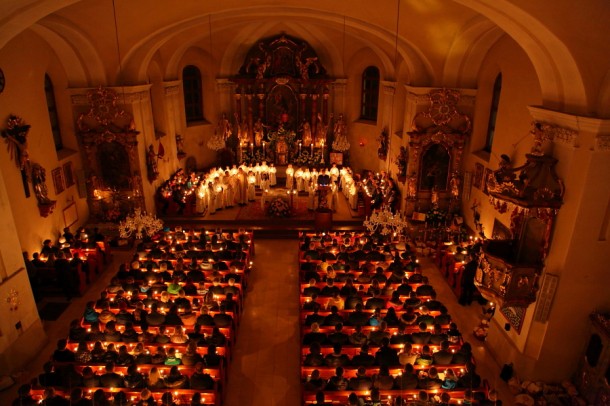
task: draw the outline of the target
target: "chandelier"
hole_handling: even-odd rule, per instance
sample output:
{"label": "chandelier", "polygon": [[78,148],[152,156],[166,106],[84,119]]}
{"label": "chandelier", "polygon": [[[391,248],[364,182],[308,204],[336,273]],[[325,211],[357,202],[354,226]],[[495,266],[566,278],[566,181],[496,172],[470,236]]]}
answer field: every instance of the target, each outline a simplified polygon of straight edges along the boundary
{"label": "chandelier", "polygon": [[216,133],[208,140],[207,145],[208,148],[214,151],[219,151],[225,148],[225,141],[222,134],[218,134]]}
{"label": "chandelier", "polygon": [[398,234],[402,233],[404,229],[408,227],[408,223],[406,217],[399,213],[393,214],[388,207],[384,206],[381,210],[374,211],[371,216],[366,218],[363,224],[370,233],[376,233],[378,232],[383,235],[388,235],[392,233],[396,233]]}
{"label": "chandelier", "polygon": [[348,141],[346,136],[338,136],[334,141],[332,145],[333,150],[340,152],[344,152],[350,149],[350,144]]}
{"label": "chandelier", "polygon": [[162,220],[156,218],[156,216],[152,216],[142,212],[140,208],[136,208],[133,214],[127,217],[124,222],[119,223],[119,232],[121,238],[128,238],[134,234],[136,239],[142,239],[143,235],[151,236],[163,228],[163,224]]}

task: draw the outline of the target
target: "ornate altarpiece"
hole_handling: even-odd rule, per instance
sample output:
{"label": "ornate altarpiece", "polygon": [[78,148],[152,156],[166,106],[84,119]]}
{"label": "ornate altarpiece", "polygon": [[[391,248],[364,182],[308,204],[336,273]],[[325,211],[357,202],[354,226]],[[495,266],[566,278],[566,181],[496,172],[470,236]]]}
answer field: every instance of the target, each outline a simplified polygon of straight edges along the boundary
{"label": "ornate altarpiece", "polygon": [[117,93],[110,89],[100,87],[93,90],[88,91],[86,96],[89,110],[78,117],[77,124],[79,139],[85,155],[83,160],[87,181],[87,198],[91,215],[99,220],[114,221],[131,212],[135,208],[144,206],[142,183],[137,145],[137,137],[139,132],[135,130],[135,125],[131,114],[121,109],[117,104]]}
{"label": "ornate altarpiece", "polygon": [[[328,146],[332,144],[331,134],[327,131],[329,119],[329,85],[335,80],[329,78],[316,52],[306,41],[284,34],[259,40],[248,52],[238,74],[229,79],[237,85],[235,92],[235,116],[241,126],[239,139],[235,144],[239,146],[238,156],[242,152],[262,151],[264,156],[277,164],[286,164],[294,154],[299,153],[299,141],[304,152],[323,154],[324,145]],[[257,139],[255,135],[261,124],[264,128],[266,139]],[[308,125],[311,132],[311,142],[305,137],[304,122]],[[262,148],[261,141],[266,141],[266,149]]]}
{"label": "ornate altarpiece", "polygon": [[407,212],[411,213],[421,205],[425,205],[431,198],[434,190],[437,194],[441,202],[450,200],[454,196],[450,187],[450,180],[458,175],[462,158],[464,145],[471,131],[471,121],[468,115],[459,112],[457,108],[461,98],[460,92],[456,90],[443,88],[434,90],[424,96],[429,103],[429,107],[424,111],[417,113],[412,121],[412,131],[408,132],[409,138],[409,153],[407,171]]}

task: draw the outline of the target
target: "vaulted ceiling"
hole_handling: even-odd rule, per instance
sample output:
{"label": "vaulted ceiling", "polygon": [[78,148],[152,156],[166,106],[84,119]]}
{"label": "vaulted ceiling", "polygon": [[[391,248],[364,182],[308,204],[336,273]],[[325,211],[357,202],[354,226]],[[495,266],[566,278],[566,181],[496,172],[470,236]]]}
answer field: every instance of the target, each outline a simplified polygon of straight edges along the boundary
{"label": "vaulted ceiling", "polygon": [[576,8],[572,0],[386,0],[374,2],[367,0],[322,1],[318,0],[226,0],[219,2],[152,0],[3,0],[0,7],[0,48],[24,32],[32,31],[46,41],[63,60],[72,86],[146,82],[151,64],[156,64],[166,80],[177,78],[180,61],[187,52],[198,52],[212,63],[219,78],[236,73],[248,50],[259,38],[284,32],[303,38],[313,46],[335,77],[345,76],[346,68],[362,49],[372,51],[378,59],[385,79],[421,86],[475,87],[479,68],[486,54],[500,38],[508,36],[526,52],[537,72],[545,103],[550,107],[583,114],[596,110],[606,88],[609,62],[600,56],[610,54],[610,41],[605,40],[604,29],[610,19],[610,7],[605,0],[589,0]]}

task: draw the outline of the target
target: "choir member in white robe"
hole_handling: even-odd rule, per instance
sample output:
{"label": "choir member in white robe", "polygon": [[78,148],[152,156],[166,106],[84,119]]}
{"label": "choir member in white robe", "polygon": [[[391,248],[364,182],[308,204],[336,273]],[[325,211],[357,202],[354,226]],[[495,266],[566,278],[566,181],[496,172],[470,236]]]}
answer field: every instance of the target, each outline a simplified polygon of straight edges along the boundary
{"label": "choir member in white robe", "polygon": [[296,172],[295,170],[294,176],[296,183],[296,188],[297,192],[305,191],[304,178],[303,179],[304,172],[302,168],[299,168]]}
{"label": "choir member in white robe", "polygon": [[260,186],[262,191],[261,196],[261,208],[264,212],[265,210],[265,206],[269,193],[269,182],[268,175],[264,172],[261,176],[261,181]]}
{"label": "choir member in white robe", "polygon": [[237,179],[237,175],[230,175],[226,180],[227,182],[225,183],[226,203],[227,207],[231,208],[234,207],[236,199]]}
{"label": "choir member in white robe", "polygon": [[318,172],[316,168],[314,168],[311,172],[311,179],[313,182],[313,183],[317,185]]}
{"label": "choir member in white robe", "polygon": [[338,181],[339,174],[339,170],[336,166],[336,164],[333,164],[332,168],[330,169],[330,173],[331,183],[336,183],[337,179]]}
{"label": "choir member in white robe", "polygon": [[269,183],[271,187],[273,187],[277,185],[277,169],[272,162],[271,164],[270,162],[269,171]]}
{"label": "choir member in white robe", "polygon": [[240,167],[238,171],[237,177],[238,185],[238,203],[241,205],[247,205],[247,192],[248,188],[247,177],[244,167]]}
{"label": "choir member in white robe", "polygon": [[217,178],[214,183],[215,197],[215,206],[216,210],[222,210],[226,205],[223,185],[220,180],[220,178]]}
{"label": "choir member in white robe", "polygon": [[336,211],[337,203],[338,191],[338,187],[336,183],[331,181],[329,193],[327,194],[328,202],[328,208],[334,211]]}
{"label": "choir member in white robe", "polygon": [[316,209],[315,204],[315,200],[317,188],[317,184],[312,180],[314,179],[310,179],[308,186],[308,202],[307,206],[308,210],[312,211]]}
{"label": "choir member in white robe", "polygon": [[290,163],[286,169],[286,183],[285,187],[289,190],[293,189],[294,185],[294,170],[291,164]]}
{"label": "choir member in white robe", "polygon": [[195,207],[196,213],[200,214],[204,213],[207,205],[206,202],[206,185],[205,178],[200,181],[200,182],[196,189],[196,202]]}
{"label": "choir member in white robe", "polygon": [[256,177],[253,172],[249,172],[247,179],[248,186],[247,187],[247,197],[249,201],[253,201],[255,200],[256,192],[255,187],[256,189]]}
{"label": "choir member in white robe", "polygon": [[216,194],[213,182],[209,179],[207,186],[207,190],[206,194],[207,200],[207,206],[209,214],[215,214],[216,210]]}
{"label": "choir member in white robe", "polygon": [[256,178],[256,186],[260,187],[261,173],[261,166],[258,162],[255,166],[253,171]]}

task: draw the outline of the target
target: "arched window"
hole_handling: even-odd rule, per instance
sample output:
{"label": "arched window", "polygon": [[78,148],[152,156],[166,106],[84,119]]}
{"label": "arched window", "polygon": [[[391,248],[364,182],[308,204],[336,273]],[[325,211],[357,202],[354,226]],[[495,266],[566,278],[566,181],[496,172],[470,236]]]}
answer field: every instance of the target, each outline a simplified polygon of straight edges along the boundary
{"label": "arched window", "polygon": [[380,76],[379,69],[374,66],[369,66],[364,71],[362,75],[361,111],[361,119],[366,120],[377,121],[379,92]]}
{"label": "arched window", "polygon": [[491,102],[490,113],[487,132],[485,144],[483,150],[487,152],[491,152],[494,136],[498,111],[499,104],[502,85],[502,75],[503,74],[499,73],[496,78],[494,84],[492,98]]}
{"label": "arched window", "polygon": [[596,367],[600,357],[603,347],[602,341],[599,335],[595,334],[591,336],[586,350],[585,357],[588,363],[592,367]]}
{"label": "arched window", "polygon": [[60,128],[58,115],[56,102],[54,92],[53,85],[51,80],[49,76],[45,73],[45,92],[49,116],[50,124],[53,136],[56,151],[63,149],[63,143]]}
{"label": "arched window", "polygon": [[186,121],[189,123],[204,120],[203,109],[203,105],[202,82],[200,70],[196,67],[192,65],[188,65],[183,70],[183,77],[182,75]]}

